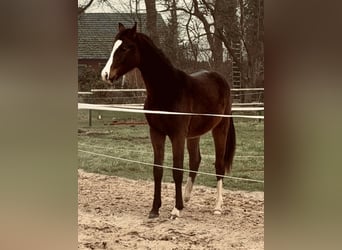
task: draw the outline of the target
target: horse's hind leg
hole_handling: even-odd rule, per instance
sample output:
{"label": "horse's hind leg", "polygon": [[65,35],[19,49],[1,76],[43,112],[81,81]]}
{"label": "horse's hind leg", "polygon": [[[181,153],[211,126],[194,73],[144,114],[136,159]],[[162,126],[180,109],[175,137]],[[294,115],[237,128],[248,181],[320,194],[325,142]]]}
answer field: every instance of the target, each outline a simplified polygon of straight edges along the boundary
{"label": "horse's hind leg", "polygon": [[190,170],[195,171],[197,171],[195,172],[189,172],[189,174],[186,185],[184,191],[184,201],[187,202],[190,200],[190,197],[193,186],[197,173],[195,173],[198,171],[201,160],[200,150],[199,145],[200,137],[196,138],[187,139],[187,147],[189,155],[189,166]]}
{"label": "horse's hind leg", "polygon": [[216,156],[215,165],[216,173],[217,177],[217,195],[216,204],[214,210],[214,214],[221,214],[222,212],[223,196],[222,198],[223,184],[223,177],[221,177],[225,175],[225,160],[224,160],[228,130],[229,129],[229,125],[228,121],[230,120],[224,118],[212,131],[212,134],[214,139]]}
{"label": "horse's hind leg", "polygon": [[166,136],[150,128],[150,135],[154,153],[154,164],[155,164],[153,168],[154,184],[154,197],[153,201],[152,210],[150,211],[149,218],[154,218],[159,216],[159,209],[161,206],[161,184],[163,173],[163,168],[159,166],[163,164],[164,156],[164,152],[165,142]]}

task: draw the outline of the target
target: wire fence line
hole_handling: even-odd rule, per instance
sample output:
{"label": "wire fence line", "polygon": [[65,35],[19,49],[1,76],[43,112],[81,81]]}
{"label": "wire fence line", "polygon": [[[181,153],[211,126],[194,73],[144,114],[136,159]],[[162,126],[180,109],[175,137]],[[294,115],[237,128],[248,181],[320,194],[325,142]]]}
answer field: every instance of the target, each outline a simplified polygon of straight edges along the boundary
{"label": "wire fence line", "polygon": [[[138,103],[136,102],[143,103],[146,97],[146,89],[91,89],[90,92],[78,92],[79,96],[79,103],[89,104],[91,103],[95,105],[95,103],[99,104],[100,103],[115,104]],[[244,98],[239,101],[235,99],[232,105],[232,111],[244,111],[259,112],[258,116],[244,115],[235,115],[210,114],[209,116],[232,117],[255,119],[259,119],[260,120],[265,118],[259,113],[263,110],[263,98],[260,97],[263,95],[264,88],[243,88],[235,89],[231,89],[231,94],[232,98]],[[115,111],[132,112],[127,110],[120,110],[116,109],[111,111]],[[165,114],[173,114],[171,113],[164,113],[167,111],[159,111]],[[187,114],[183,113],[183,115],[196,115],[191,113]],[[153,113],[148,110],[142,113]],[[239,109],[239,107],[244,107],[244,110]],[[258,110],[254,109],[258,105]],[[208,116],[207,114],[202,114],[200,115]],[[91,109],[88,110],[91,112]]]}
{"label": "wire fence line", "polygon": [[[96,91],[92,90],[92,92],[88,92],[86,91],[83,92],[81,91],[77,93],[80,95],[94,95],[94,93],[102,93],[115,92],[113,91]],[[232,96],[242,96],[255,95],[259,95],[263,93],[257,92],[253,92],[251,93],[244,93],[232,94]],[[145,93],[141,93],[141,94],[142,97],[146,97],[146,94]],[[116,91],[120,93],[125,92],[132,92],[130,91]],[[93,98],[94,97],[90,96],[89,98]]]}
{"label": "wire fence line", "polygon": [[[119,92],[123,91],[132,92],[146,92],[146,89],[142,88],[125,89],[121,88],[123,89],[91,89],[92,92]],[[237,92],[244,91],[264,91],[264,88],[232,88],[231,91],[239,91]]]}
{"label": "wire fence line", "polygon": [[225,178],[242,181],[253,182],[260,183],[264,183],[264,181],[260,180],[245,178],[238,177],[226,175],[221,175],[210,173],[198,171],[195,171],[187,169],[172,167],[164,165],[155,164],[143,162],[135,160],[128,159],[120,157],[117,157],[100,153],[93,152],[85,150],[79,149],[78,150],[78,151],[84,153],[102,157],[114,159],[128,162],[135,163],[147,166],[154,166],[167,169],[178,170],[185,172],[190,172],[199,174],[204,175],[219,177]]}
{"label": "wire fence line", "polygon": [[[149,155],[153,154],[153,152],[151,151],[147,151],[135,150],[124,148],[111,147],[107,147],[92,145],[80,143],[77,144],[80,146],[81,146],[93,148],[109,150],[118,151],[122,151],[131,152]],[[264,158],[264,155],[236,155],[238,156],[234,156],[234,158],[241,158],[239,159],[246,158]],[[211,158],[215,158],[215,155],[203,154],[200,155],[206,157]],[[165,152],[165,154],[169,155],[173,155],[172,154],[171,152]]]}
{"label": "wire fence line", "polygon": [[[127,98],[135,98],[138,96],[135,95],[140,94],[138,97],[141,97],[141,98],[146,97],[146,89],[92,89],[89,91],[79,91],[78,94],[81,99],[83,97],[81,96],[86,96],[85,98],[93,100],[107,99],[110,98],[116,99]],[[258,95],[260,100],[260,95],[262,95],[264,91],[264,88],[248,88],[234,89],[235,88],[231,89],[231,93],[232,97],[234,97],[253,96]],[[98,95],[102,93],[103,94],[113,93],[114,94],[124,94],[130,93],[134,95],[132,96],[107,96],[99,97]]]}
{"label": "wire fence line", "polygon": [[[79,104],[80,109],[84,109],[94,107],[103,107],[124,108],[139,109],[143,110],[144,108],[144,104],[140,103],[141,104],[137,103],[117,104],[97,104],[83,103],[79,103],[80,105]],[[231,117],[231,115],[221,114],[215,114],[209,113],[211,114],[195,113],[190,113],[171,111],[164,111],[154,110],[152,111],[159,112],[170,112],[170,114],[177,114],[181,113],[185,115],[213,116],[226,117]],[[264,107],[252,107],[240,106],[242,107],[233,106],[231,111],[252,111],[250,112],[259,111],[264,111]],[[145,109],[147,111],[150,111],[148,110]]]}
{"label": "wire fence line", "polygon": [[[98,104],[78,103],[78,109],[88,109],[89,111],[94,110],[140,113],[142,113],[172,115],[180,115],[203,116],[232,117],[241,118],[264,119],[264,116],[258,115],[240,115],[210,114],[193,113],[183,112],[155,111],[157,110],[144,110],[142,105],[132,104],[125,104],[125,106],[109,104],[111,105]],[[218,175],[204,172],[178,168],[162,165],[158,165],[120,157],[78,149],[78,151],[84,153],[101,157],[103,157],[149,166],[155,166],[168,169],[180,170],[184,172],[193,172],[199,174],[211,176],[216,176],[235,180],[251,182],[264,183],[264,181],[260,180],[224,175]],[[123,96],[99,97],[92,96],[96,92],[144,92],[146,89],[109,89],[105,90],[99,89],[92,89],[91,92],[79,93],[81,95],[88,95],[88,98],[96,100],[105,99],[140,99],[145,96],[129,96],[131,97]],[[232,91],[238,91],[238,94],[232,93],[232,96],[238,96],[259,95],[262,93],[258,92],[247,93],[243,91],[259,90],[263,92],[263,88],[255,88],[251,89],[232,89]],[[264,111],[264,107],[232,107],[233,111],[244,111],[259,112]],[[259,103],[233,103],[234,106],[254,106],[263,106],[263,103],[257,102]],[[264,157],[260,155],[251,155],[249,156],[234,156],[237,158]],[[92,148],[102,148],[108,149],[108,148],[97,146],[92,146]],[[145,152],[139,151],[139,153],[152,154],[152,152]],[[85,147],[90,147],[89,145],[83,144],[78,145]],[[215,157],[211,155],[206,155],[210,157]],[[123,150],[127,151],[127,149],[121,149]]]}
{"label": "wire fence line", "polygon": [[[114,95],[109,97],[107,96],[100,97],[98,96],[94,96],[95,93],[118,93],[129,92],[133,93],[134,91],[133,92],[129,91],[96,91],[92,90],[92,92],[78,92],[78,95],[82,95],[80,96],[86,95],[88,99],[96,99],[115,98],[124,98],[121,96],[114,96]],[[234,97],[249,96],[257,95],[261,95],[263,93],[257,92],[253,92],[251,93],[238,93],[230,94]],[[137,97],[135,93],[135,96],[123,96],[126,98],[142,97],[146,97],[146,94],[143,92],[138,96]]]}
{"label": "wire fence line", "polygon": [[[107,105],[82,103],[78,103],[78,109],[96,110],[111,111],[125,112],[138,113],[152,114],[173,115],[179,115],[198,116],[221,117],[228,117],[256,119],[264,119],[264,116],[258,115],[237,115],[215,114],[200,113],[180,112],[163,111],[157,110],[149,110],[133,108],[124,108],[117,105]],[[262,107],[242,107],[238,108],[236,107],[231,109],[238,111],[262,111],[265,109]]]}
{"label": "wire fence line", "polygon": [[[104,96],[100,97],[96,96],[79,97],[81,100],[81,98],[89,100],[106,100],[110,99],[117,100],[136,99],[144,99],[147,97],[144,95],[139,95],[141,96],[134,95],[136,96]],[[249,103],[233,103],[233,105],[244,105]],[[244,95],[237,94],[232,97],[240,97]],[[263,105],[265,103],[260,102],[259,103]],[[246,94],[245,96],[247,96]],[[252,101],[251,103],[253,103]]]}

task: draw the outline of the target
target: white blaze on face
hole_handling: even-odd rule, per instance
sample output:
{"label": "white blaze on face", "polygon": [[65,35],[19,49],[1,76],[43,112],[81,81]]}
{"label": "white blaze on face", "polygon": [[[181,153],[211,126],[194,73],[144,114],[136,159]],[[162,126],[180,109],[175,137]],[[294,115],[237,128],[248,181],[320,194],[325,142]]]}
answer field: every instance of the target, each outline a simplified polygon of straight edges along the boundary
{"label": "white blaze on face", "polygon": [[122,40],[117,40],[114,45],[110,56],[106,64],[101,73],[102,80],[106,82],[109,77],[110,71],[111,66],[113,62],[113,59],[115,51],[119,48],[122,43]]}

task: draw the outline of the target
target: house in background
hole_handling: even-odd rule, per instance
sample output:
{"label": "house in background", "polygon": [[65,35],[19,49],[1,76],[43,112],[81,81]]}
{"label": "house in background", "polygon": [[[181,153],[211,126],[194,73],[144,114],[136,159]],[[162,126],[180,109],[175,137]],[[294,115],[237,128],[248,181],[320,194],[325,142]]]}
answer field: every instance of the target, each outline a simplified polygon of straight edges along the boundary
{"label": "house in background", "polygon": [[[138,32],[147,33],[146,22],[146,13],[84,13],[78,16],[78,65],[79,75],[87,67],[92,67],[96,72],[100,72],[105,65],[110,55],[112,49],[114,37],[118,30],[118,23],[121,22],[126,27],[133,27],[135,20],[137,23],[137,28]],[[143,88],[143,82],[139,70],[135,69],[125,75],[125,87],[129,86],[132,87]],[[160,14],[157,15],[157,22],[158,30],[163,34],[166,30],[166,25]]]}

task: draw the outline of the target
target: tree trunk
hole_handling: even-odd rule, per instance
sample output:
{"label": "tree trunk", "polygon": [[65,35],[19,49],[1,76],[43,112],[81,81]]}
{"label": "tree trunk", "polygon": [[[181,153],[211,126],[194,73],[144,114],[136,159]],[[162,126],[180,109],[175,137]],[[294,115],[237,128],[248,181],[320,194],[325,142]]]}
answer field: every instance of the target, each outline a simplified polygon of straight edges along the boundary
{"label": "tree trunk", "polygon": [[159,47],[160,45],[157,26],[157,17],[156,4],[154,0],[145,0],[146,10],[147,15],[147,19],[146,23],[148,34],[155,44]]}
{"label": "tree trunk", "polygon": [[165,35],[170,39],[166,42],[170,44],[164,44],[169,48],[168,51],[169,57],[172,62],[177,66],[181,66],[179,64],[179,57],[178,38],[178,24],[177,11],[176,0],[170,0],[171,4],[170,13],[169,26],[170,34]]}
{"label": "tree trunk", "polygon": [[217,72],[223,73],[225,70],[223,64],[223,50],[222,41],[219,35],[219,34],[223,32],[223,28],[225,16],[225,7],[224,0],[216,0],[215,5],[213,16],[214,20],[215,32],[214,30],[213,43],[212,54],[214,70],[219,71]]}

